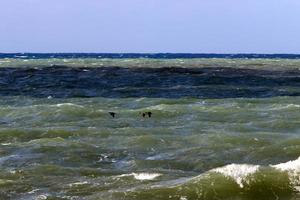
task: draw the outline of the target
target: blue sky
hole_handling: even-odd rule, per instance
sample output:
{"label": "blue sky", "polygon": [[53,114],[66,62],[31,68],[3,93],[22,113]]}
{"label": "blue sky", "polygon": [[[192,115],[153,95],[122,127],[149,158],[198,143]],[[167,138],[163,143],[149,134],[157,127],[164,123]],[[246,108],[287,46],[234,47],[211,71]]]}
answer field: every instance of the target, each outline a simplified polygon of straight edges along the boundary
{"label": "blue sky", "polygon": [[300,53],[300,0],[295,0],[0,0],[0,52],[110,52],[114,53],[137,52],[153,53],[158,52],[213,53]]}

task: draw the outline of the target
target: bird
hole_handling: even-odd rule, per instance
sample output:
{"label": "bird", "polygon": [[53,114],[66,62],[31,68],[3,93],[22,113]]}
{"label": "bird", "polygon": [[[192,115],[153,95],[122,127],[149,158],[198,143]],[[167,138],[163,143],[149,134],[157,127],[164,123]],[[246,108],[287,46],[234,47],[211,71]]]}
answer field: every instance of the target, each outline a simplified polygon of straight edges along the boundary
{"label": "bird", "polygon": [[115,112],[109,112],[110,115],[114,118],[116,114]]}
{"label": "bird", "polygon": [[147,117],[146,116],[147,114],[150,119],[152,115],[152,112],[145,112],[143,113],[142,114],[143,118]]}

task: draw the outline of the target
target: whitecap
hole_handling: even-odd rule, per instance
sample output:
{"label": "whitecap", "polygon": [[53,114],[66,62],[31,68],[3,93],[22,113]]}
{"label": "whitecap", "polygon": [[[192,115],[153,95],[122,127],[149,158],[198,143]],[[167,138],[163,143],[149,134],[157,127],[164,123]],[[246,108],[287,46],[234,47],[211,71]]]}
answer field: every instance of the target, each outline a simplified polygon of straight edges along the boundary
{"label": "whitecap", "polygon": [[1,143],[2,146],[8,146],[12,144],[13,143]]}
{"label": "whitecap", "polygon": [[143,97],[141,98],[139,98],[134,101],[138,102],[142,101],[146,98]]}
{"label": "whitecap", "polygon": [[158,173],[133,173],[134,178],[138,180],[152,180],[162,175]]}
{"label": "whitecap", "polygon": [[279,170],[284,171],[291,171],[300,172],[300,156],[298,159],[290,161],[283,163],[282,163],[275,165],[271,165],[271,167],[273,167]]}
{"label": "whitecap", "polygon": [[10,63],[12,61],[8,60],[0,60],[0,63]]}
{"label": "whitecap", "polygon": [[69,106],[73,106],[83,108],[83,106],[71,103],[63,103],[59,104],[56,104],[57,107]]}
{"label": "whitecap", "polygon": [[17,58],[28,58],[28,56],[21,56],[16,55],[16,56],[13,57]]}
{"label": "whitecap", "polygon": [[40,195],[35,199],[38,200],[46,200],[48,198],[47,195]]}
{"label": "whitecap", "polygon": [[[249,183],[250,179],[248,179],[249,176],[257,172],[261,166],[260,165],[240,164],[231,164],[223,167],[218,168],[210,170],[209,172],[221,173],[222,174],[226,177],[228,177],[234,179],[237,184],[242,188],[244,187],[244,183]],[[296,190],[300,192],[300,156],[298,159],[278,164],[274,165],[269,165],[269,168],[270,167],[283,172],[287,172],[289,177],[290,182],[294,187]]]}
{"label": "whitecap", "polygon": [[272,167],[278,170],[287,172],[288,173],[290,182],[296,187],[294,188],[300,192],[300,188],[296,186],[298,185],[299,187],[300,181],[300,156],[298,159],[275,165],[269,165]]}
{"label": "whitecap", "polygon": [[171,107],[169,105],[165,104],[158,104],[160,105],[150,106],[144,109],[157,110],[165,110],[169,107]]}
{"label": "whitecap", "polygon": [[155,173],[132,173],[130,174],[124,174],[117,176],[118,178],[121,177],[125,177],[132,176],[137,180],[153,180],[157,178],[163,174]]}
{"label": "whitecap", "polygon": [[270,110],[283,110],[293,108],[297,109],[295,108],[300,108],[300,105],[296,104],[284,104],[286,105],[278,104],[274,104],[276,105],[272,105],[271,108],[267,109]]}
{"label": "whitecap", "polygon": [[258,170],[260,166],[258,165],[240,164],[232,164],[222,167],[211,170],[211,172],[215,172],[223,174],[224,176],[229,177],[235,180],[238,185],[242,188],[244,187],[243,182],[247,181],[247,179],[246,179],[249,175],[253,174]]}
{"label": "whitecap", "polygon": [[39,189],[35,189],[33,190],[28,192],[28,194],[33,194],[37,192],[38,190],[39,192]]}
{"label": "whitecap", "polygon": [[89,184],[87,181],[82,181],[84,182],[79,182],[71,183],[70,182],[69,187],[77,186]]}

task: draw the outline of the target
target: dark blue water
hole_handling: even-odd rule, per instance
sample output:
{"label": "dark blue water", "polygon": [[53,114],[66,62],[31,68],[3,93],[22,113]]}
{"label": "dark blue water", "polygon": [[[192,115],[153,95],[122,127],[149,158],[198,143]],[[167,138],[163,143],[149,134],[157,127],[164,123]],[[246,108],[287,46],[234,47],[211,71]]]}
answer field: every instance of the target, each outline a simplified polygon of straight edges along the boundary
{"label": "dark blue water", "polygon": [[0,58],[22,58],[26,57],[28,59],[42,59],[59,58],[63,58],[67,59],[70,58],[112,58],[110,59],[117,58],[141,58],[164,59],[179,59],[202,58],[226,58],[230,59],[243,58],[253,59],[251,58],[280,59],[300,59],[300,54],[219,54],[197,53],[193,54],[187,53],[155,53],[151,54],[143,53],[89,53],[0,53]]}
{"label": "dark blue water", "polygon": [[53,67],[33,68],[0,68],[0,96],[22,96],[64,98],[87,97],[100,97],[117,98],[140,97],[163,98],[180,98],[184,97],[203,98],[256,98],[282,96],[300,96],[300,70],[273,71],[252,69],[216,68],[137,68],[111,67],[104,67],[88,68],[82,67],[76,68],[61,66],[51,66]]}

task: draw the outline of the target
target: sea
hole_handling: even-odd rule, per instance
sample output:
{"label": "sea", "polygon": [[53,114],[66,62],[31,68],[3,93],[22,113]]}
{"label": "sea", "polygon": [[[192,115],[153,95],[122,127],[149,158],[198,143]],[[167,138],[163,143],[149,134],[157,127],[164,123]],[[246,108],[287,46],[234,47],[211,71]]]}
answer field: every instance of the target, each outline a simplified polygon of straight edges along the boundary
{"label": "sea", "polygon": [[58,53],[54,54],[13,53],[9,54],[1,53],[0,58],[0,200],[190,200],[300,200],[300,55],[278,54],[105,54]]}

